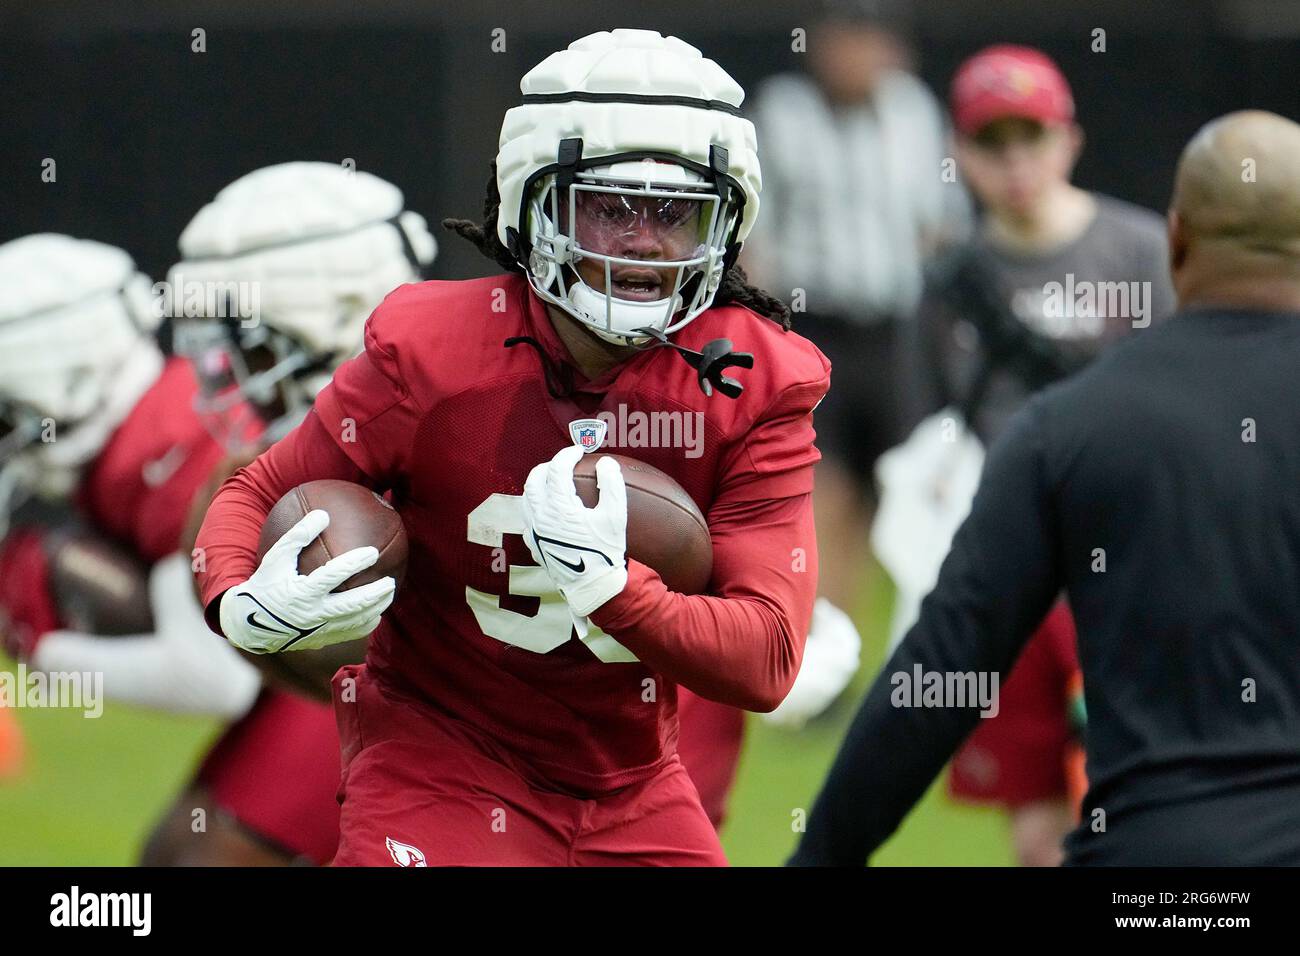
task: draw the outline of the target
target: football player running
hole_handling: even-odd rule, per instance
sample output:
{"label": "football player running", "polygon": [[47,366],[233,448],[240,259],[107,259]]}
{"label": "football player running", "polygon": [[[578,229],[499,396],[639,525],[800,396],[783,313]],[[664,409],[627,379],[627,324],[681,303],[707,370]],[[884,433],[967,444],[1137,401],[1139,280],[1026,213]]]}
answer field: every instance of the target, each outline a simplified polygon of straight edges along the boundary
{"label": "football player running", "polygon": [[[270,652],[371,637],[365,664],[342,669],[334,683],[344,762],[339,865],[482,865],[723,864],[726,857],[677,754],[676,684],[738,708],[769,712],[782,701],[798,672],[816,589],[816,547],[812,521],[813,409],[828,388],[829,364],[811,344],[789,331],[789,310],[747,284],[734,261],[758,211],[760,177],[753,125],[738,114],[743,91],[719,66],[682,41],[649,31],[618,30],[578,40],[524,76],[522,104],[506,113],[483,224],[448,222],[506,271],[487,279],[406,286],[389,296],[367,323],[364,354],[341,367],[300,426],[221,487],[198,535],[207,566],[199,575],[208,620],[237,646]],[[681,448],[636,448],[635,456],[673,476],[706,514],[714,550],[713,578],[706,596],[670,593],[656,572],[626,555],[626,506],[621,473],[611,458],[598,463],[598,507],[584,509],[574,491],[575,442],[569,424],[606,411],[703,413],[706,433],[702,455],[688,458]],[[322,600],[321,581],[254,560],[261,522],[282,494],[306,480],[347,479],[390,494],[412,544],[403,587],[389,578]],[[330,516],[317,510],[286,534],[280,550],[295,551],[325,528]],[[376,560],[373,548],[338,557],[337,580]],[[293,628],[274,634],[250,614],[260,605]]]}
{"label": "football player running", "polygon": [[[114,297],[129,263],[123,252],[62,237],[33,237],[0,250],[6,274],[15,276],[5,287],[57,290],[64,305],[27,306],[29,317],[13,326],[25,347],[14,361],[24,367],[43,355],[66,386],[85,357],[69,353],[69,344],[96,343],[87,353],[103,360],[102,386],[86,400],[86,409],[121,408],[116,419],[98,426],[96,442],[82,436],[90,422],[52,397],[77,392],[51,387],[46,397],[35,391],[36,375],[6,379],[5,393],[24,433],[34,435],[33,416],[45,415],[59,427],[58,440],[45,446],[29,440],[6,465],[26,478],[19,487],[42,489],[47,503],[21,511],[0,557],[2,602],[17,626],[10,631],[30,666],[52,671],[97,671],[105,674],[105,693],[117,700],[235,720],[145,848],[144,862],[208,865],[329,861],[337,841],[338,740],[329,706],[286,692],[305,665],[318,671],[338,666],[335,658],[316,664],[305,654],[295,672],[277,668],[266,688],[258,670],[209,633],[192,587],[191,563],[202,563],[186,542],[186,518],[253,443],[266,444],[298,422],[331,371],[358,348],[365,315],[392,286],[419,278],[420,268],[433,259],[434,241],[418,215],[402,211],[401,191],[370,175],[322,163],[288,163],[255,171],[230,185],[195,217],[180,239],[184,259],[150,298],[148,280],[125,283],[133,295]],[[51,494],[74,508],[59,523],[75,521],[128,546],[147,565],[154,628],[150,634],[107,637],[68,629],[51,597],[45,560],[50,521],[42,525],[25,516],[48,511]],[[80,437],[89,457],[52,481],[48,459],[65,441]],[[117,334],[150,360],[154,374],[129,374],[143,359],[123,365],[119,351],[105,347]],[[180,353],[165,360],[150,334],[161,316]],[[98,277],[91,291],[65,281],[68,276]],[[208,823],[192,828],[194,810],[204,809]],[[132,307],[126,322],[109,305]],[[98,261],[119,260],[112,275]],[[120,326],[145,330],[129,337]]]}

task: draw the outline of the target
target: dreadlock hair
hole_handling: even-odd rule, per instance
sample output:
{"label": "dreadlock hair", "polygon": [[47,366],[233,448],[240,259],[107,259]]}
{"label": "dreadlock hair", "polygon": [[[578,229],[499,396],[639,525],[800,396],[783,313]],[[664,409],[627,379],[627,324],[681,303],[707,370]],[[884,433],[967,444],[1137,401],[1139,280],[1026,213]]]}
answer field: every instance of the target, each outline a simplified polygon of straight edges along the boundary
{"label": "dreadlock hair", "polygon": [[[501,242],[497,234],[500,200],[495,160],[491,163],[483,209],[483,220],[480,224],[467,219],[445,218],[441,225],[473,244],[483,255],[509,272],[520,271],[522,267]],[[790,308],[779,298],[750,284],[744,270],[734,262],[724,273],[712,305],[738,304],[776,322],[787,331],[792,328],[792,314]]]}

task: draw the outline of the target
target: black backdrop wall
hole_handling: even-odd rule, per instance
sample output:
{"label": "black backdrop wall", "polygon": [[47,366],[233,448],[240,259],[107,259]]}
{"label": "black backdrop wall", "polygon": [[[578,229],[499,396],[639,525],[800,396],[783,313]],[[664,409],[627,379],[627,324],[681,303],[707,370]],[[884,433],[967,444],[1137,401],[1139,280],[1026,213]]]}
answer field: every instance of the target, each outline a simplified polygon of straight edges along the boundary
{"label": "black backdrop wall", "polygon": [[[791,30],[811,23],[810,5],[759,0],[738,4],[661,0],[653,6],[624,0],[406,3],[281,2],[53,3],[36,6],[0,0],[0,125],[7,147],[0,152],[0,242],[32,231],[59,231],[123,245],[152,275],[161,275],[175,258],[175,240],[186,221],[223,184],[257,166],[290,159],[345,160],[388,178],[405,189],[409,206],[434,220],[450,215],[477,215],[502,113],[518,96],[518,79],[527,68],[578,35],[615,26],[651,27],[682,36],[728,67],[746,87],[777,70],[802,68],[802,56],[791,51]],[[958,60],[986,43],[1007,40],[1038,45],[1057,58],[1073,83],[1088,144],[1077,175],[1081,183],[1158,209],[1167,201],[1174,161],[1187,138],[1203,121],[1229,110],[1253,105],[1300,117],[1300,2],[1026,2],[919,2],[915,38],[921,75],[942,95]],[[449,234],[434,273],[442,278],[484,273],[494,267]],[[1106,53],[1090,51],[1094,28],[1106,29]],[[193,29],[205,30],[206,53],[191,52]],[[56,182],[41,182],[42,161],[56,161]]]}

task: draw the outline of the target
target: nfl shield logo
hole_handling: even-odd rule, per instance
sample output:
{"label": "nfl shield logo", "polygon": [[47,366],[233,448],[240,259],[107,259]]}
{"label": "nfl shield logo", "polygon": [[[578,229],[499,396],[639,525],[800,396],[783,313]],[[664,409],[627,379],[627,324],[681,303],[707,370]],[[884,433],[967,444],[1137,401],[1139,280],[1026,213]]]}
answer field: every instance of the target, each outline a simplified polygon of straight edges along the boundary
{"label": "nfl shield logo", "polygon": [[590,453],[598,449],[602,444],[606,435],[607,427],[607,422],[599,419],[580,419],[570,423],[569,427],[572,439],[577,446],[582,449],[584,453]]}

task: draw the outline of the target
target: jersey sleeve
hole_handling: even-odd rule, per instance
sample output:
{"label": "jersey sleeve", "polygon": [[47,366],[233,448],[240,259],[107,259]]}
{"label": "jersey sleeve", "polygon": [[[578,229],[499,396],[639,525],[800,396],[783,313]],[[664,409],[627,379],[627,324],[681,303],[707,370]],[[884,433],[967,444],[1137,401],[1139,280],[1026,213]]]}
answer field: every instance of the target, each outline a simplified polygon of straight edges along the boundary
{"label": "jersey sleeve", "polygon": [[758,712],[772,711],[786,697],[799,669],[817,587],[817,555],[811,496],[814,465],[820,456],[813,443],[812,412],[829,385],[829,364],[816,352],[820,375],[781,390],[724,458],[717,495],[706,516],[715,555],[710,595],[684,595],[668,591],[656,572],[638,562],[629,560],[629,580],[623,591],[592,614],[592,620],[650,666],[703,698]]}
{"label": "jersey sleeve", "polygon": [[339,367],[332,380],[317,396],[314,406],[316,417],[325,431],[356,466],[378,484],[387,486],[406,469],[420,416],[419,405],[404,383],[396,347],[386,333],[385,305],[381,305],[366,325],[364,352]]}
{"label": "jersey sleeve", "polygon": [[318,395],[311,411],[299,427],[223,483],[207,512],[195,543],[200,591],[209,625],[217,629],[217,599],[230,587],[246,579],[256,567],[256,550],[262,524],[275,503],[293,487],[315,479],[339,479],[362,484],[380,491],[388,489],[406,469],[420,416],[415,398],[406,387],[390,327],[390,319],[406,319],[403,304],[395,293],[378,308],[366,324],[364,352],[340,366],[331,380]]}
{"label": "jersey sleeve", "polygon": [[655,571],[634,560],[629,561],[629,581],[623,591],[592,614],[590,619],[635,653],[642,662],[704,698],[753,711],[773,710],[786,696],[799,669],[816,593],[817,563],[811,494],[763,501],[740,500],[714,505],[707,517],[714,550],[712,594],[688,596],[669,591]]}
{"label": "jersey sleeve", "polygon": [[823,372],[811,380],[789,386],[777,394],[725,458],[721,467],[718,498],[723,501],[749,501],[797,496],[810,493],[813,486],[813,467],[821,457],[814,444],[813,412],[829,388],[829,365],[822,359]]}
{"label": "jersey sleeve", "polygon": [[222,484],[208,509],[198,533],[193,556],[202,601],[209,626],[218,633],[218,599],[229,588],[247,579],[256,568],[256,553],[262,525],[275,504],[291,489],[309,480],[334,478],[377,487],[376,483],[336,443],[332,434],[313,410],[301,425],[246,467],[238,470]]}

